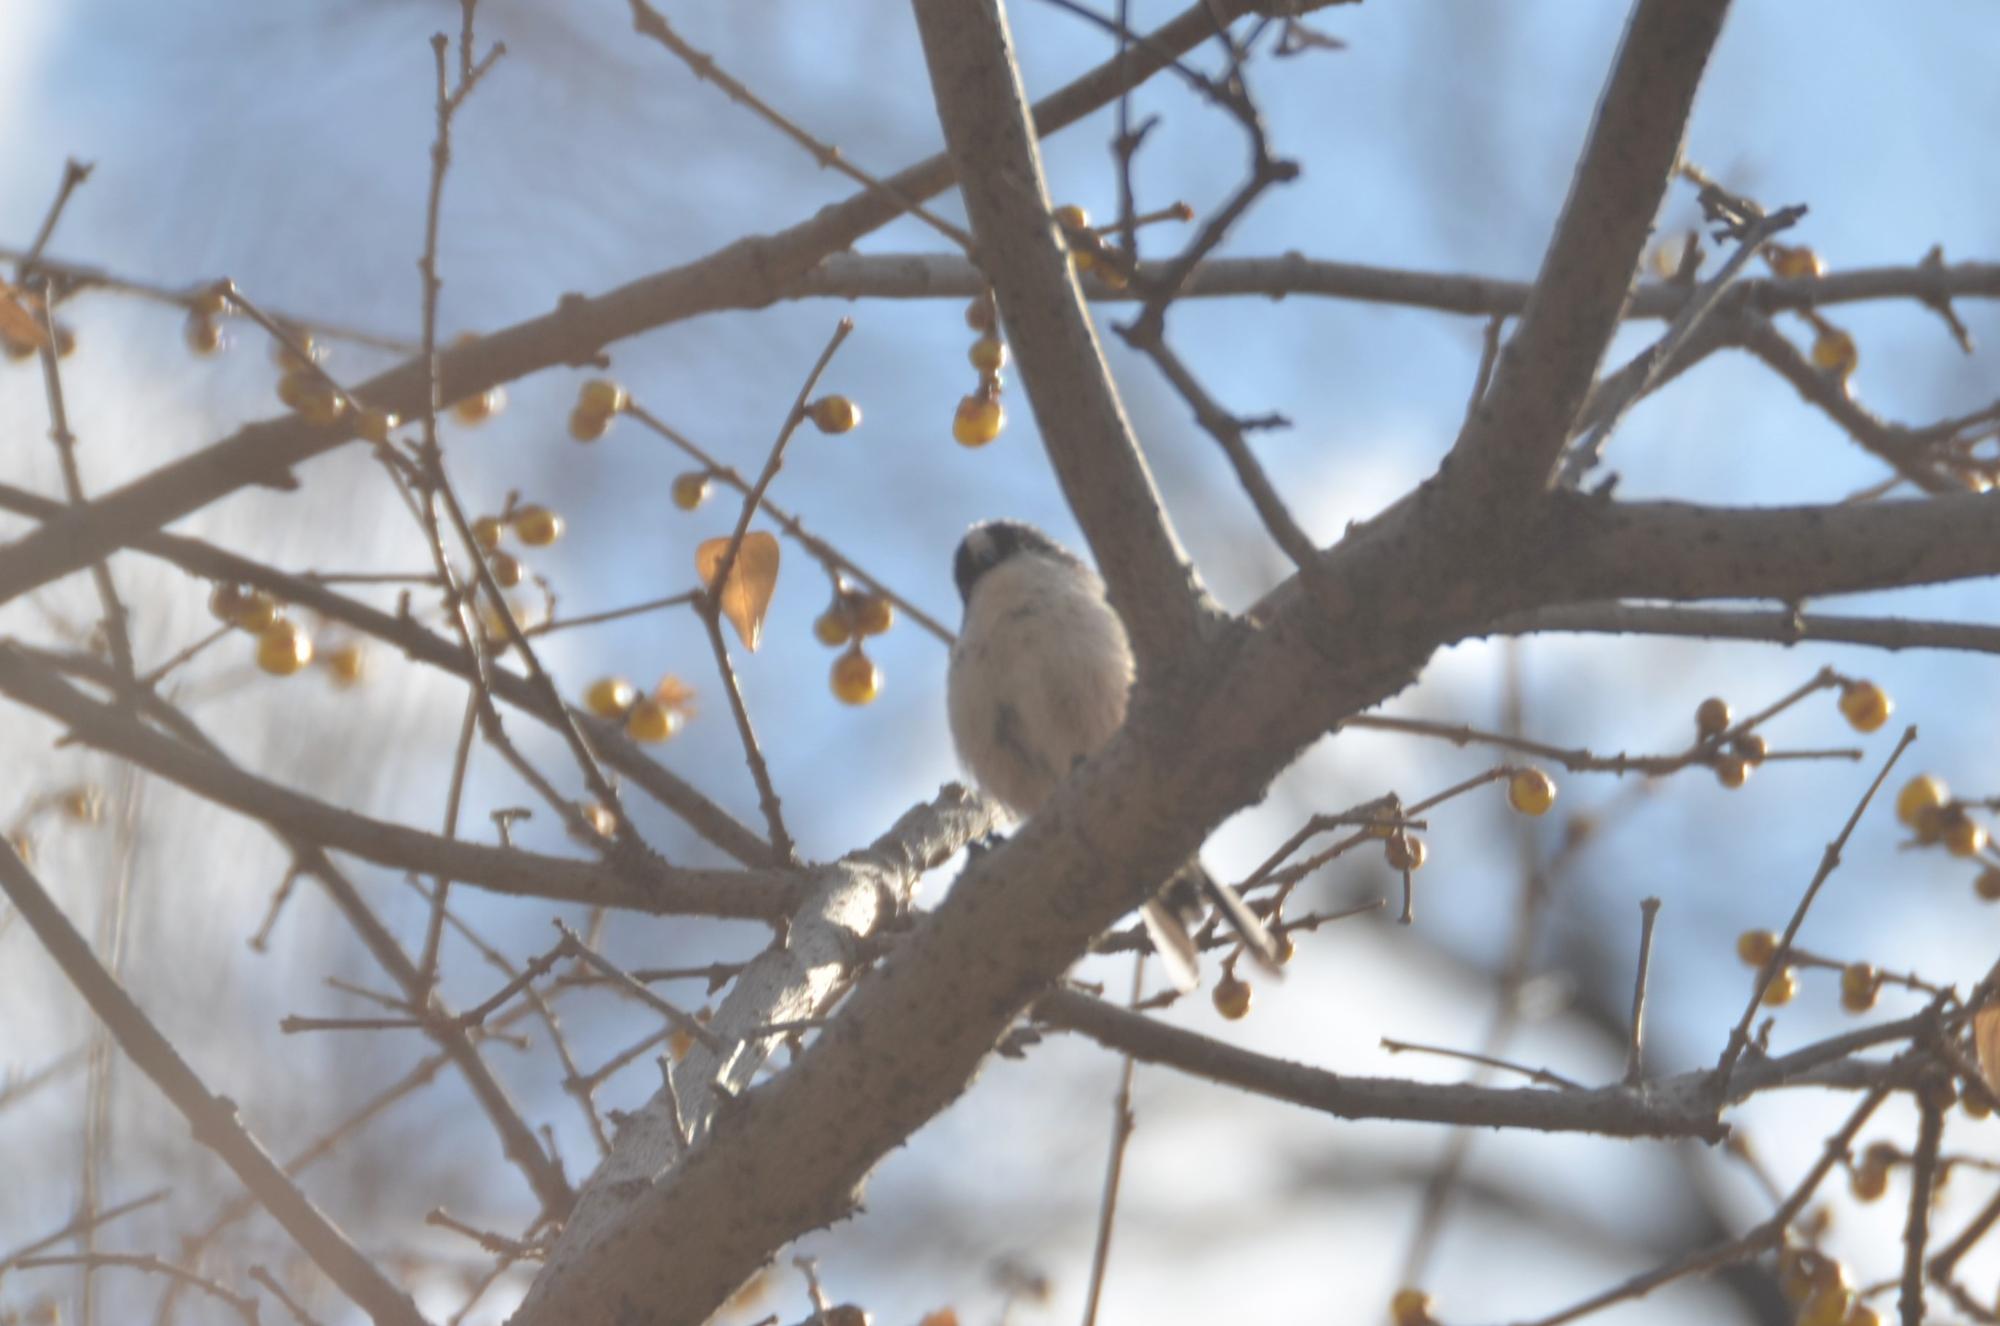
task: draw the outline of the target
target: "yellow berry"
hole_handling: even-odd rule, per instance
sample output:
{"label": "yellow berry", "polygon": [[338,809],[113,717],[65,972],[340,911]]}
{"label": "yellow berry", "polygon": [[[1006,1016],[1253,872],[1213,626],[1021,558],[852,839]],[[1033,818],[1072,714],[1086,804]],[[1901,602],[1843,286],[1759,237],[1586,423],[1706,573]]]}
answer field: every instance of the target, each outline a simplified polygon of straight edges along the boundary
{"label": "yellow berry", "polygon": [[607,838],[614,837],[616,830],[616,819],[610,810],[597,801],[578,803],[577,811],[580,818],[588,829],[598,837]]}
{"label": "yellow berry", "polygon": [[1854,962],[1843,968],[1841,978],[1841,1000],[1843,1008],[1852,1013],[1868,1012],[1876,1005],[1881,983],[1875,968],[1867,962]]}
{"label": "yellow berry", "polygon": [[1770,930],[1746,930],[1739,935],[1736,942],[1736,952],[1744,963],[1755,968],[1760,968],[1774,956],[1777,950],[1778,936]]}
{"label": "yellow berry", "polygon": [[569,414],[568,429],[571,437],[580,442],[593,442],[603,437],[608,430],[611,415],[577,409]]}
{"label": "yellow berry", "polygon": [[1714,766],[1718,779],[1725,788],[1734,789],[1741,788],[1747,782],[1751,769],[1749,762],[1738,756],[1731,755],[1718,758]]}
{"label": "yellow berry", "polygon": [[525,577],[525,568],[519,560],[506,552],[497,550],[488,553],[487,559],[495,581],[503,588],[513,588],[521,584]]}
{"label": "yellow berry", "polygon": [[256,653],[257,666],[266,672],[278,676],[293,675],[308,665],[313,659],[313,645],[307,633],[287,619],[280,617],[260,631]]}
{"label": "yellow berry", "polygon": [[1872,733],[1885,725],[1894,709],[1893,701],[1881,688],[1871,682],[1862,681],[1844,685],[1839,701],[1839,710],[1854,729],[1864,733]]}
{"label": "yellow berry", "polygon": [[1432,1322],[1433,1297],[1420,1289],[1406,1287],[1398,1290],[1392,1297],[1389,1315],[1393,1326],[1429,1326]]}
{"label": "yellow berry", "polygon": [[273,339],[270,344],[270,359],[274,365],[288,373],[301,370],[310,371],[310,365],[318,362],[324,358],[324,350],[309,333],[292,327],[288,331],[297,351],[280,339]]}
{"label": "yellow berry", "polygon": [[1698,704],[1695,717],[1698,734],[1703,740],[1718,735],[1729,727],[1733,717],[1731,709],[1727,702],[1717,697],[1711,697]]}
{"label": "yellow berry", "polygon": [[867,594],[857,597],[852,608],[852,617],[856,634],[863,636],[876,636],[886,633],[894,623],[894,607],[888,599],[878,594]]}
{"label": "yellow berry", "polygon": [[575,409],[577,413],[606,417],[625,411],[631,405],[628,393],[615,381],[600,378],[588,380],[580,386]]}
{"label": "yellow berry", "polygon": [[1252,1001],[1252,987],[1233,972],[1226,972],[1217,983],[1212,993],[1212,1000],[1217,1011],[1227,1020],[1239,1020],[1246,1016],[1250,1010]]}
{"label": "yellow berry", "polygon": [[343,689],[356,685],[365,679],[367,668],[367,655],[362,643],[350,641],[336,647],[325,655],[322,660],[329,671],[335,685]]}
{"label": "yellow berry", "polygon": [[209,604],[210,611],[218,620],[252,633],[260,633],[278,618],[278,604],[268,594],[231,583],[219,583],[211,593]]}
{"label": "yellow berry", "polygon": [[1836,328],[1829,328],[1817,334],[1810,352],[1811,362],[1822,371],[1843,378],[1850,376],[1858,365],[1858,349],[1851,335]]}
{"label": "yellow berry", "polygon": [[999,337],[989,334],[974,341],[967,355],[972,365],[983,374],[989,375],[1000,372],[1007,361],[1007,352],[1005,344]]}
{"label": "yellow berry", "polygon": [[1421,837],[1412,832],[1402,831],[1393,834],[1384,842],[1385,858],[1390,868],[1399,871],[1415,871],[1423,866],[1427,858],[1427,846]]}
{"label": "yellow berry", "polygon": [[225,316],[231,311],[231,297],[234,292],[233,282],[225,279],[210,283],[195,293],[189,305],[191,316],[218,318]]}
{"label": "yellow berry", "polygon": [[218,353],[224,346],[227,338],[221,326],[211,317],[197,312],[189,315],[184,327],[184,340],[190,350],[197,355],[206,356]]}
{"label": "yellow berry", "polygon": [[830,434],[842,434],[852,430],[861,423],[862,414],[859,406],[844,395],[830,395],[814,401],[805,407],[807,414],[822,433]]}
{"label": "yellow berry", "polygon": [[1951,854],[1962,857],[1975,857],[1986,847],[1987,834],[1984,828],[1962,812],[1954,814],[1947,812],[1943,836],[1946,847]]}
{"label": "yellow berry", "polygon": [[308,395],[310,385],[318,380],[316,373],[309,369],[296,368],[285,371],[281,376],[275,388],[277,397],[286,407],[295,411],[302,409]]}
{"label": "yellow berry", "polygon": [[459,423],[469,426],[480,424],[503,410],[506,403],[506,394],[503,387],[496,385],[483,391],[461,399],[451,405],[451,412]]}
{"label": "yellow berry", "polygon": [[964,311],[964,319],[968,327],[976,332],[987,333],[994,331],[997,321],[997,316],[991,293],[987,292],[969,302]]}
{"label": "yellow berry", "polygon": [[677,476],[672,485],[672,500],[675,506],[684,511],[692,511],[701,506],[709,494],[710,482],[707,473],[692,471]]}
{"label": "yellow berry", "polygon": [[954,1308],[946,1307],[927,1312],[920,1320],[917,1326],[960,1326],[960,1319]]}
{"label": "yellow berry", "polygon": [[394,413],[374,408],[367,408],[355,420],[356,434],[362,439],[379,445],[387,442],[391,434],[401,421]]}
{"label": "yellow berry", "polygon": [[1872,1306],[1857,1300],[1851,1306],[1843,1322],[1843,1326],[1887,1326],[1887,1320],[1881,1311]]}
{"label": "yellow berry", "polygon": [[1533,817],[1544,815],[1553,805],[1557,797],[1557,786],[1548,774],[1539,769],[1531,768],[1517,771],[1509,778],[1508,795],[1511,806],[1520,813]]}
{"label": "yellow berry", "polygon": [[1072,204],[1055,208],[1054,217],[1065,230],[1087,230],[1090,225],[1089,215],[1084,208]]}
{"label": "yellow berry", "polygon": [[1762,735],[1755,733],[1747,733],[1735,739],[1732,745],[1734,752],[1748,764],[1754,767],[1765,762],[1769,754],[1768,742]]}
{"label": "yellow berry", "polygon": [[81,785],[65,790],[58,798],[58,809],[65,818],[80,825],[94,825],[101,821],[103,810],[103,795],[101,790],[93,785]]}
{"label": "yellow berry", "polygon": [[829,647],[838,647],[849,643],[854,634],[853,626],[843,604],[837,601],[815,619],[813,626],[815,637],[823,644]]}
{"label": "yellow berry", "polygon": [[965,396],[958,405],[953,422],[953,436],[960,444],[969,448],[981,447],[993,441],[1003,429],[1005,420],[1004,409],[997,399],[984,394]]}
{"label": "yellow berry", "polygon": [[1296,943],[1289,932],[1280,932],[1273,935],[1273,958],[1281,966],[1289,963],[1296,955]]}
{"label": "yellow berry", "polygon": [[1975,881],[1974,888],[1978,897],[1987,902],[2000,901],[2000,868],[1989,865],[1983,869]]}
{"label": "yellow berry", "polygon": [[878,695],[882,676],[874,662],[861,649],[858,642],[837,659],[832,670],[831,687],[836,697],[848,705],[859,706],[871,703]]}
{"label": "yellow berry", "polygon": [[676,709],[663,704],[652,698],[641,698],[632,704],[625,716],[625,732],[633,740],[644,743],[658,743],[667,741],[679,731],[684,722],[683,715]]}
{"label": "yellow berry", "polygon": [[1975,1119],[1984,1119],[1991,1116],[1992,1110],[1984,1094],[1976,1090],[1969,1089],[1960,1097],[1960,1107],[1968,1117]]}
{"label": "yellow berry", "polygon": [[528,505],[515,510],[512,519],[513,530],[525,545],[533,547],[548,547],[560,538],[564,529],[564,522],[560,516],[544,506]]}
{"label": "yellow berry", "polygon": [[1815,278],[1824,274],[1825,264],[1819,255],[1809,246],[1789,246],[1777,244],[1767,244],[1765,248],[1766,255],[1775,274],[1788,279]]}
{"label": "yellow berry", "polygon": [[599,679],[588,687],[584,696],[585,707],[598,717],[613,718],[624,716],[638,698],[636,688],[624,678],[612,676]]}
{"label": "yellow berry", "polygon": [[340,418],[346,409],[345,398],[334,385],[315,374],[298,374],[303,380],[296,386],[293,408],[310,423],[321,425],[329,424]]}
{"label": "yellow berry", "polygon": [[1779,971],[1765,989],[1762,1002],[1767,1006],[1778,1007],[1789,1003],[1794,999],[1798,991],[1798,980],[1794,968],[1786,967]]}
{"label": "yellow berry", "polygon": [[1852,1287],[1835,1282],[1818,1282],[1800,1309],[1796,1320],[1798,1326],[1842,1326],[1854,1302]]}

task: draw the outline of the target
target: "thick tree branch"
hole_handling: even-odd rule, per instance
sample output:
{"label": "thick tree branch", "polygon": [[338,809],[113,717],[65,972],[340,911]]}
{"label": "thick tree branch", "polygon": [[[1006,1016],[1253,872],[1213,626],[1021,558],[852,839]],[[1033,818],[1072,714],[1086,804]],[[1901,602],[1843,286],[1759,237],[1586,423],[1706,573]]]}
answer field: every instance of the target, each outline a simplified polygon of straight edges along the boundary
{"label": "thick tree branch", "polygon": [[1461,511],[1476,505],[1502,520],[1520,503],[1542,492],[1627,302],[1640,255],[1678,155],[1692,101],[1728,7],[1728,0],[1638,0],[1625,32],[1577,172],[1517,331],[1503,352],[1491,387],[1446,462]]}
{"label": "thick tree branch", "polygon": [[1084,530],[1138,655],[1142,682],[1197,643],[1206,598],[1176,539],[1109,373],[1050,201],[1006,20],[996,1],[918,0],[914,5],[939,116],[979,247],[976,260],[992,287],[1044,441],[1071,510]]}

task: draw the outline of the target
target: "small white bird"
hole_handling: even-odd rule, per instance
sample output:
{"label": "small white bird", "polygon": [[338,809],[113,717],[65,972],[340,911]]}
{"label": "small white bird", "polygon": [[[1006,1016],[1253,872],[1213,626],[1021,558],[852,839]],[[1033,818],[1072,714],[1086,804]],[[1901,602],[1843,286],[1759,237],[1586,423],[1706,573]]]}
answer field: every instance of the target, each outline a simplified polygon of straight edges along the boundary
{"label": "small white bird", "polygon": [[[953,572],[965,606],[963,626],[950,655],[948,704],[951,732],[962,762],[984,790],[1024,820],[1038,810],[1073,767],[1103,746],[1123,724],[1136,668],[1124,625],[1109,602],[1101,579],[1080,559],[1031,526],[1011,520],[973,525],[957,548]],[[1194,932],[1210,900],[1259,965],[1274,966],[1277,947],[1263,924],[1239,896],[1192,861],[1142,911],[1143,920],[1173,983],[1185,992],[1199,984]]]}

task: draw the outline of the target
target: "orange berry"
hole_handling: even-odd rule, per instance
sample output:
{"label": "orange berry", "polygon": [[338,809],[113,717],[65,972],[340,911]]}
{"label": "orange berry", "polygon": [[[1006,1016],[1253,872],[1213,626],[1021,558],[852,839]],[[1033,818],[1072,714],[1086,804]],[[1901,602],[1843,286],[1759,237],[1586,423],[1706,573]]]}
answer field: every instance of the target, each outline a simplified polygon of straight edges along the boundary
{"label": "orange berry", "polygon": [[684,511],[692,511],[701,506],[709,494],[710,482],[707,473],[690,471],[677,476],[673,483],[671,493],[674,505]]}
{"label": "orange berry", "polygon": [[990,375],[1000,372],[1006,364],[1007,354],[1005,343],[997,336],[988,334],[974,341],[967,355],[972,365],[983,374]]}
{"label": "orange berry", "polygon": [[60,794],[57,803],[60,813],[71,822],[82,825],[95,825],[102,820],[104,798],[101,790],[93,785],[80,785],[66,790]]}
{"label": "orange berry", "polygon": [[569,414],[568,431],[573,439],[586,443],[593,442],[603,437],[608,430],[611,415],[576,409]]}
{"label": "orange berry", "polygon": [[209,284],[195,293],[189,304],[190,315],[208,318],[219,318],[227,315],[231,310],[232,304],[231,297],[234,292],[233,282],[223,279]]}
{"label": "orange berry", "polygon": [[1848,1313],[1855,1303],[1852,1286],[1834,1282],[1817,1283],[1801,1308],[1796,1319],[1797,1326],[1843,1326]]}
{"label": "orange berry", "polygon": [[1727,702],[1718,697],[1710,697],[1699,704],[1696,711],[1695,718],[1698,735],[1704,740],[1718,735],[1729,727],[1733,717],[1731,709]]}
{"label": "orange berry", "polygon": [[474,540],[483,550],[491,551],[498,548],[503,538],[506,526],[495,516],[481,516],[470,522],[470,530]]}
{"label": "orange berry", "polygon": [[993,331],[997,323],[997,314],[990,291],[975,298],[969,302],[964,311],[964,319],[968,327],[977,332],[988,333]]}
{"label": "orange berry", "polygon": [[1212,993],[1212,1001],[1218,1012],[1227,1020],[1240,1020],[1249,1013],[1252,1002],[1252,990],[1250,985],[1232,972],[1226,972],[1217,983]]}
{"label": "orange berry", "polygon": [[1843,688],[1839,701],[1839,709],[1853,728],[1864,733],[1874,732],[1884,726],[1894,709],[1893,701],[1880,687],[1871,682],[1862,681],[1847,684]]}
{"label": "orange berry", "polygon": [[1433,1297],[1429,1294],[1416,1288],[1407,1287],[1398,1290],[1392,1297],[1389,1314],[1393,1326],[1432,1326]]}
{"label": "orange berry", "polygon": [[512,519],[513,530],[525,545],[533,547],[548,547],[560,538],[565,527],[561,517],[546,507],[538,505],[528,505],[515,510]]}
{"label": "orange berry", "polygon": [[1079,206],[1071,204],[1061,206],[1055,209],[1054,216],[1058,223],[1066,230],[1074,231],[1089,230],[1090,219],[1086,210]]}
{"label": "orange berry", "polygon": [[1296,942],[1288,931],[1273,934],[1273,959],[1281,966],[1289,963],[1296,955]]}
{"label": "orange berry", "polygon": [[1868,1012],[1876,1005],[1881,985],[1879,975],[1871,964],[1864,962],[1854,962],[1843,968],[1841,978],[1842,1007],[1852,1013]]}
{"label": "orange berry", "polygon": [[624,716],[638,698],[636,688],[624,678],[612,676],[598,679],[587,688],[584,697],[584,705],[591,713],[603,718],[616,718]]}
{"label": "orange berry", "polygon": [[945,1307],[926,1313],[920,1320],[918,1326],[960,1326],[959,1316],[953,1308]]}
{"label": "orange berry", "polygon": [[1005,411],[998,400],[985,394],[964,396],[957,408],[952,426],[954,439],[967,448],[982,447],[997,438],[1005,424]]}
{"label": "orange berry", "polygon": [[362,439],[379,445],[387,442],[391,434],[401,421],[394,413],[374,408],[367,408],[355,420],[356,434]]}
{"label": "orange berry", "polygon": [[337,646],[322,657],[322,661],[327,668],[335,685],[343,689],[356,685],[365,679],[367,668],[367,656],[363,645],[357,641],[350,641]]}
{"label": "orange berry", "polygon": [[287,619],[279,617],[259,633],[256,655],[257,666],[267,673],[277,676],[292,676],[312,662],[314,652],[311,639],[306,632]]}
{"label": "orange berry", "polygon": [[1509,801],[1513,808],[1524,815],[1538,817],[1546,813],[1553,805],[1557,797],[1557,786],[1548,774],[1539,769],[1530,768],[1517,771],[1509,778],[1508,789]]}
{"label": "orange berry", "polygon": [[836,660],[831,675],[831,685],[834,695],[844,703],[853,706],[862,706],[871,703],[878,695],[881,683],[880,670],[856,643]]}
{"label": "orange berry", "polygon": [[856,633],[862,636],[878,636],[888,631],[894,623],[894,607],[888,599],[878,594],[867,594],[858,597],[853,604],[851,615]]}
{"label": "orange berry", "polygon": [[494,550],[488,553],[487,559],[495,581],[503,588],[513,588],[521,584],[525,577],[525,568],[519,560],[506,552]]}
{"label": "orange berry", "polygon": [[1954,855],[1967,858],[1976,856],[1986,847],[1987,834],[1984,828],[1962,812],[1954,813],[1947,812],[1943,837],[1948,851]]}
{"label": "orange berry", "polygon": [[1974,888],[1978,897],[1987,902],[2000,901],[2000,868],[1989,865],[1983,869],[1975,881]]}
{"label": "orange berry", "polygon": [[1719,757],[1714,766],[1718,779],[1725,788],[1734,789],[1740,788],[1747,782],[1751,769],[1749,762],[1737,756]]}
{"label": "orange berry", "polygon": [[1790,967],[1785,967],[1777,973],[1765,989],[1762,1001],[1766,1006],[1777,1007],[1787,1004],[1795,998],[1798,991],[1798,980],[1795,970]]}
{"label": "orange berry", "polygon": [[1734,752],[1747,763],[1753,767],[1761,764],[1767,760],[1769,753],[1768,741],[1761,734],[1747,733],[1735,739],[1732,745]]}
{"label": "orange berry", "polygon": [[814,401],[805,407],[805,412],[822,433],[833,435],[849,432],[860,424],[862,416],[861,408],[848,397],[841,395],[830,395]]}
{"label": "orange berry", "polygon": [[838,647],[848,644],[854,635],[854,627],[842,603],[837,601],[815,619],[813,627],[815,636],[821,643],[830,647]]}
{"label": "orange berry", "polygon": [[1824,274],[1825,264],[1819,255],[1810,247],[1767,244],[1764,252],[1775,274],[1787,279],[1816,278]]}
{"label": "orange berry", "polygon": [[211,593],[209,607],[212,614],[219,620],[252,633],[260,633],[278,618],[278,604],[268,594],[231,583],[219,583]]}
{"label": "orange berry", "polygon": [[506,393],[503,387],[496,385],[483,391],[461,399],[452,404],[451,411],[458,423],[468,426],[480,424],[503,410],[506,403]]}
{"label": "orange berry", "polygon": [[1427,847],[1423,839],[1414,833],[1407,831],[1400,831],[1387,838],[1384,844],[1385,858],[1392,869],[1399,871],[1415,871],[1423,866],[1427,858]]}
{"label": "orange berry", "polygon": [[269,352],[271,363],[288,373],[296,371],[310,371],[310,365],[318,363],[325,357],[324,350],[309,333],[301,329],[291,328],[287,331],[297,347],[296,351],[282,340],[274,338],[270,343]]}
{"label": "orange berry", "polygon": [[1822,371],[1844,379],[1852,374],[1858,366],[1858,347],[1849,334],[1836,328],[1829,328],[1819,333],[1810,350],[1811,363]]}
{"label": "orange berry", "polygon": [[223,349],[227,342],[227,338],[222,327],[211,317],[198,313],[191,313],[184,326],[184,341],[192,352],[201,356],[214,355]]}
{"label": "orange berry", "polygon": [[586,381],[580,387],[575,409],[579,413],[608,417],[626,410],[630,404],[629,395],[621,385],[609,379],[598,378]]}
{"label": "orange berry", "polygon": [[681,712],[652,698],[640,698],[633,703],[625,716],[625,732],[631,739],[643,743],[655,744],[669,740],[679,731],[685,721]]}
{"label": "orange berry", "polygon": [[1777,952],[1778,938],[1771,930],[1746,930],[1739,935],[1736,942],[1736,950],[1739,957],[1745,964],[1760,969]]}

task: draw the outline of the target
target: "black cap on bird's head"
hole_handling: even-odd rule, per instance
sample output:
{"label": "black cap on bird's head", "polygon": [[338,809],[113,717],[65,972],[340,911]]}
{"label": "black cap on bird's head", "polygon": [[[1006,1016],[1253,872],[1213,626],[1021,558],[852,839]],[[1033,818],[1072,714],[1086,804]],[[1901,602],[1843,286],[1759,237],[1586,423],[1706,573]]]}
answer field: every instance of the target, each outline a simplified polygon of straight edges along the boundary
{"label": "black cap on bird's head", "polygon": [[1034,553],[1051,557],[1070,564],[1077,564],[1077,558],[1033,526],[1018,521],[996,520],[974,525],[961,540],[954,558],[954,577],[963,601],[968,602],[976,584],[986,573],[1019,553]]}

